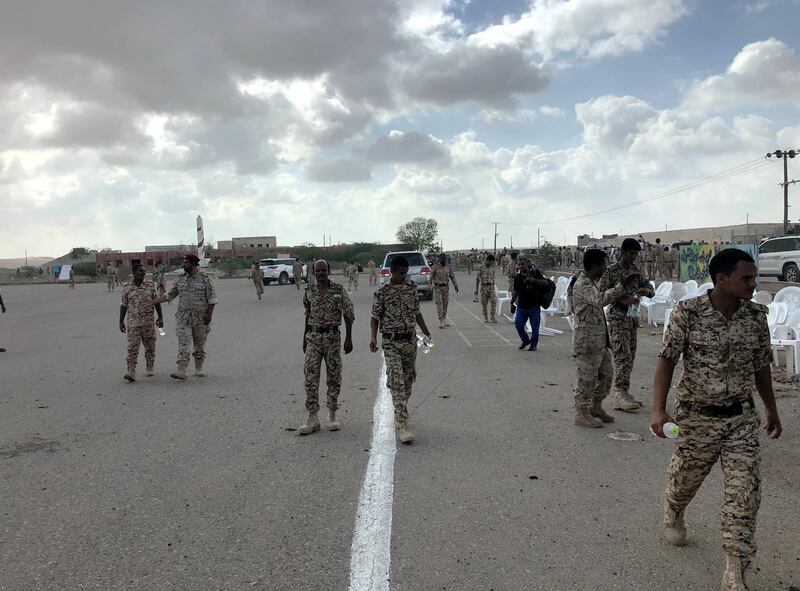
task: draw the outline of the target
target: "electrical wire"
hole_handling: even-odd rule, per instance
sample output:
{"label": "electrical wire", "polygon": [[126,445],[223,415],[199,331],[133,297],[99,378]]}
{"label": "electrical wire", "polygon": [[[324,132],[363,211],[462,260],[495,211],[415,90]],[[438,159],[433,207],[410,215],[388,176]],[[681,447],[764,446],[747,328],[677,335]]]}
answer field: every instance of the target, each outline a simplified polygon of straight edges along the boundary
{"label": "electrical wire", "polygon": [[770,165],[772,161],[760,158],[736,166],[707,177],[702,178],[687,184],[679,186],[637,201],[584,214],[546,221],[525,223],[519,222],[498,222],[502,225],[513,226],[537,226],[572,221],[616,211],[630,207],[634,207],[672,196],[679,193],[715,182],[753,171]]}

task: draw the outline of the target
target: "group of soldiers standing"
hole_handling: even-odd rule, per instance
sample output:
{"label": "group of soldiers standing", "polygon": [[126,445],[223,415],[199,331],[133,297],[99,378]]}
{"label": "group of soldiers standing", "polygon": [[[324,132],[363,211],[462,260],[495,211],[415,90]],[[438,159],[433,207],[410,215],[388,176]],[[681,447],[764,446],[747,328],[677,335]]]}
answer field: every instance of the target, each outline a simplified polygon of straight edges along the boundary
{"label": "group of soldiers standing", "polygon": [[[754,531],[760,501],[759,438],[760,419],[753,400],[753,390],[758,391],[766,410],[765,430],[772,439],[780,436],[782,428],[772,388],[770,336],[764,307],[751,302],[757,274],[754,260],[741,249],[723,249],[711,259],[709,269],[714,287],[707,295],[679,302],[670,319],[656,367],[651,427],[656,436],[665,437],[664,425],[673,421],[665,407],[676,363],[683,358],[683,373],[678,387],[676,421],[680,430],[667,475],[664,516],[664,535],[672,545],[686,545],[685,509],[718,459],[724,468],[725,490],[721,519],[725,564],[722,591],[746,591],[745,575],[755,553]],[[647,269],[637,264],[643,250],[639,241],[627,238],[622,244],[617,262],[609,265],[606,251],[591,248],[582,254],[582,270],[574,279],[567,292],[574,318],[573,353],[577,367],[574,403],[574,425],[596,429],[616,420],[602,406],[613,388],[613,409],[635,413],[643,406],[630,393],[630,379],[637,348],[638,298],[654,296]],[[134,381],[139,346],[144,343],[148,377],[154,373],[155,327],[164,326],[160,303],[179,298],[175,321],[179,347],[175,379],[184,380],[193,344],[196,375],[203,376],[204,349],[216,300],[213,280],[198,268],[199,258],[188,254],[184,260],[184,271],[170,291],[159,296],[155,283],[144,280],[144,269],[135,266],[133,282],[123,289],[119,328],[128,335],[127,380]],[[322,361],[326,362],[328,429],[334,432],[341,427],[336,415],[342,380],[341,348],[347,355],[353,350],[352,327],[356,316],[346,288],[330,279],[330,265],[320,259],[313,264],[310,283],[302,296],[305,315],[303,342],[307,421],[297,429],[302,436],[319,431],[319,387]],[[417,325],[428,340],[430,335],[420,310],[416,285],[406,280],[408,261],[399,255],[391,260],[391,279],[374,293],[370,324],[370,351],[378,351],[377,333],[381,332],[388,387],[392,396],[398,439],[405,444],[416,440],[409,424],[407,404],[416,378]],[[446,328],[450,283],[458,291],[458,283],[445,255],[438,256],[431,273],[440,328]],[[480,297],[485,322],[495,322],[495,256],[488,255],[476,275],[475,298]],[[516,253],[506,253],[499,266],[511,280],[517,275]],[[343,343],[340,334],[342,319],[346,325]]]}

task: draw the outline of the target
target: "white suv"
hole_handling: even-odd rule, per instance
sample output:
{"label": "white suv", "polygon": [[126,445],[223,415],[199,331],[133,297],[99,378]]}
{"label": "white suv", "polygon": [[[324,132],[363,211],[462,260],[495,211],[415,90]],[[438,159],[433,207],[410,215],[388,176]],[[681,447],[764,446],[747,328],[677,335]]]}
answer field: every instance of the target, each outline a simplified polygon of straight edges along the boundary
{"label": "white suv", "polygon": [[759,246],[758,263],[759,275],[776,277],[781,281],[796,282],[800,281],[800,236],[785,236],[766,240]]}
{"label": "white suv", "polygon": [[406,251],[402,252],[391,252],[386,255],[379,272],[381,286],[389,282],[391,277],[390,266],[392,259],[397,256],[403,256],[408,260],[409,266],[408,272],[406,278],[417,286],[418,296],[423,296],[429,299],[433,299],[433,293],[431,281],[431,274],[432,270],[428,263],[425,254],[419,251]]}
{"label": "white suv", "polygon": [[259,261],[259,266],[264,276],[263,281],[264,285],[269,285],[272,281],[276,281],[281,285],[285,285],[290,283],[294,283],[293,266],[295,260],[298,260],[302,265],[302,280],[308,283],[307,267],[303,262],[298,259],[293,259],[263,259]]}

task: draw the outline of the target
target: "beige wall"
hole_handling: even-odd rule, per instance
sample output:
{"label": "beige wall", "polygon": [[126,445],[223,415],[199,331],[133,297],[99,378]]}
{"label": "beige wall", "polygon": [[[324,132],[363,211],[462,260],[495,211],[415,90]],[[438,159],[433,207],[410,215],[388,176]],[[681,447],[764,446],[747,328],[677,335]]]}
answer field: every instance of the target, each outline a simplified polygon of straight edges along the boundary
{"label": "beige wall", "polygon": [[[757,243],[762,238],[783,235],[783,224],[757,223],[727,226],[669,230],[658,232],[642,232],[642,236],[648,243],[654,243],[656,238],[660,238],[662,243],[667,244],[693,241],[697,243],[703,241],[710,243],[716,242],[725,243]],[[626,237],[638,238],[638,234],[629,234],[610,239],[594,238],[578,238],[578,246],[596,245],[601,246],[619,246]]]}

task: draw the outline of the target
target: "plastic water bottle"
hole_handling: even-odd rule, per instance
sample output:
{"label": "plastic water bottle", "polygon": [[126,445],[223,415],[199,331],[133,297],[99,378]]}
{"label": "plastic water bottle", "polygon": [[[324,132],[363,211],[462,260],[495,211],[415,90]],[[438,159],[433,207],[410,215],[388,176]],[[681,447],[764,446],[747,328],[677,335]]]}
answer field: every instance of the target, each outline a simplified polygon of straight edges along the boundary
{"label": "plastic water bottle", "polygon": [[627,317],[634,318],[638,318],[640,306],[638,298],[635,298],[636,302],[628,306]]}
{"label": "plastic water bottle", "polygon": [[417,345],[420,350],[426,355],[430,353],[434,346],[434,344],[430,338],[426,336],[418,335],[418,341]]}
{"label": "plastic water bottle", "polygon": [[158,327],[158,331],[160,336],[165,336],[166,332],[164,328],[162,327]]}
{"label": "plastic water bottle", "polygon": [[680,428],[676,423],[672,422],[668,422],[663,425],[662,430],[666,437],[672,439],[677,438],[680,433]]}

